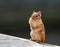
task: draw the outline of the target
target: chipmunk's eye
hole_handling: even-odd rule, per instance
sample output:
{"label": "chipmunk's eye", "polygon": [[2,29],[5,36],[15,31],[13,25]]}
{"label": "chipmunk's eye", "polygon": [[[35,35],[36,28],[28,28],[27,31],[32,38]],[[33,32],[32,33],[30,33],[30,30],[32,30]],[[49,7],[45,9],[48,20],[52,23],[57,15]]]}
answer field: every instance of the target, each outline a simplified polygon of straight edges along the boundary
{"label": "chipmunk's eye", "polygon": [[37,15],[36,17],[38,17]]}
{"label": "chipmunk's eye", "polygon": [[40,18],[41,17],[37,15],[36,18]]}

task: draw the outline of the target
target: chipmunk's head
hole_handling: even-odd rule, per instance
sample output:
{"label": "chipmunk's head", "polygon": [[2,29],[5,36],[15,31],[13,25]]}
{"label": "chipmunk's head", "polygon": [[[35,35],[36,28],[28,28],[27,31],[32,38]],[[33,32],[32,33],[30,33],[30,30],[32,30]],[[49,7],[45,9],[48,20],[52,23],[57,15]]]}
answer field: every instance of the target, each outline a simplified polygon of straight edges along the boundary
{"label": "chipmunk's head", "polygon": [[40,19],[41,17],[41,11],[36,12],[34,11],[33,10],[32,17],[34,19]]}

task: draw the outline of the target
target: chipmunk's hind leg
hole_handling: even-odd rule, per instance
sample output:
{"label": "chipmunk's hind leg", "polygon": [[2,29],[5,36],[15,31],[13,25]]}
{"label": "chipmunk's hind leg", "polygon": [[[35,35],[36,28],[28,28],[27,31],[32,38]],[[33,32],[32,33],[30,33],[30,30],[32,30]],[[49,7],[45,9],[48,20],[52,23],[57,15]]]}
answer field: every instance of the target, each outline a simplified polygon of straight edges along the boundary
{"label": "chipmunk's hind leg", "polygon": [[45,41],[45,32],[43,30],[42,35],[42,43],[46,42]]}

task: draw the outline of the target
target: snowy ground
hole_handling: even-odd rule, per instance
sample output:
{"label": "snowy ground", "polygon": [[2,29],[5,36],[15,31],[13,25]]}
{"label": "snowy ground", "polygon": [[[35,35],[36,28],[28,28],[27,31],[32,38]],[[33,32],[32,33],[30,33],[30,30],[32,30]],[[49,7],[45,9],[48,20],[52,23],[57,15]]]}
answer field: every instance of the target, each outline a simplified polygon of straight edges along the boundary
{"label": "snowy ground", "polygon": [[53,45],[47,44],[39,44],[26,39],[15,37],[3,34],[0,34],[0,47],[60,47],[60,46]]}

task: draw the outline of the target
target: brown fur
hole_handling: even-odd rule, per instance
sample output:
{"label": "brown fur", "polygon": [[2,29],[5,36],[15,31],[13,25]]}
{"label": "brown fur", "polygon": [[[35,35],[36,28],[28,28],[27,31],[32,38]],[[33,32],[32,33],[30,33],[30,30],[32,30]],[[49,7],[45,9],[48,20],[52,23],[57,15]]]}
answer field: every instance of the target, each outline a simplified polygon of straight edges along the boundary
{"label": "brown fur", "polygon": [[30,34],[32,42],[33,41],[39,42],[39,43],[41,42],[45,42],[45,31],[43,23],[41,17],[41,11],[37,11],[39,12],[33,12],[30,18],[29,17],[29,22],[31,31]]}

